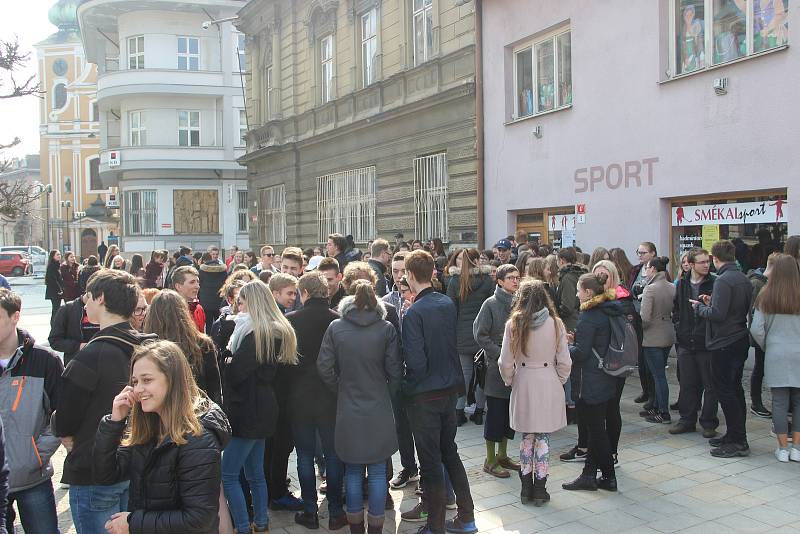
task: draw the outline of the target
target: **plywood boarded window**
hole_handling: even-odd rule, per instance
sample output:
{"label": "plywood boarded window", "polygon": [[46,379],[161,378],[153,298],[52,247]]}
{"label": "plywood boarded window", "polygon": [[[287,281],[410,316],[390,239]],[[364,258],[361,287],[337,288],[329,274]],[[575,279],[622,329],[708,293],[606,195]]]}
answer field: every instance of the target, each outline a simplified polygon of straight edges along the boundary
{"label": "plywood boarded window", "polygon": [[173,199],[174,213],[174,228],[175,234],[219,234],[219,211],[218,190],[175,190]]}

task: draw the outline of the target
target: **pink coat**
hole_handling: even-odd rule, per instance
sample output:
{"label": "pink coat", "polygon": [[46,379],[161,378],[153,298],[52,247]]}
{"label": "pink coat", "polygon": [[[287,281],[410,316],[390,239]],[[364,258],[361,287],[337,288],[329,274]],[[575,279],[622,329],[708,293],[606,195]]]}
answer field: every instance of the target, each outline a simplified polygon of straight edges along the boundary
{"label": "pink coat", "polygon": [[510,323],[506,325],[499,362],[500,372],[505,384],[512,387],[510,406],[511,427],[518,432],[529,433],[551,433],[563,428],[567,425],[563,385],[569,378],[572,364],[563,323],[559,324],[559,333],[557,337],[553,317],[548,317],[541,325],[532,329],[529,333],[524,354],[516,353],[511,349],[511,338]]}

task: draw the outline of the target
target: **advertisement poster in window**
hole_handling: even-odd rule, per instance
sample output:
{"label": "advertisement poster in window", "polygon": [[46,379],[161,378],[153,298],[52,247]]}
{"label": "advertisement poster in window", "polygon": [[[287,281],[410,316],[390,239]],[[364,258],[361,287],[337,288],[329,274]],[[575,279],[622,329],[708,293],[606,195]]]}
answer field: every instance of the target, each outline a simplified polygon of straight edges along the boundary
{"label": "advertisement poster in window", "polygon": [[706,225],[702,227],[702,248],[706,250],[711,250],[712,245],[716,242],[720,240],[720,225]]}

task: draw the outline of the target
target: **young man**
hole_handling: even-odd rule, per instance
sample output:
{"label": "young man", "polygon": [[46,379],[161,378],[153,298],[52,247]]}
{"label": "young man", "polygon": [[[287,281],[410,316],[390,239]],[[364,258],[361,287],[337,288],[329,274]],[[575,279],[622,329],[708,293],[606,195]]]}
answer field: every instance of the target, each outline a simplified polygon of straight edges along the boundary
{"label": "young man", "polygon": [[[213,323],[219,315],[222,304],[222,299],[219,293],[226,280],[228,275],[226,265],[218,259],[219,251],[215,246],[208,249],[212,259],[201,264],[199,268],[199,281],[200,287],[198,297],[205,314],[205,332],[210,332]],[[216,251],[216,260],[214,255],[211,251]]]}
{"label": "young man", "polygon": [[128,480],[109,486],[94,485],[92,473],[94,439],[100,419],[110,412],[114,397],[129,383],[130,361],[133,351],[145,339],[155,339],[154,335],[142,335],[132,328],[129,321],[139,300],[140,290],[134,276],[124,271],[107,269],[94,275],[88,285],[86,306],[88,319],[100,326],[100,330],[69,364],[63,374],[61,388],[52,421],[54,433],[61,438],[69,452],[64,464],[62,482],[70,485],[69,502],[74,523],[78,534],[101,534],[106,532],[105,524],[114,513],[127,511],[128,497]]}
{"label": "young man", "polygon": [[58,523],[52,483],[53,469],[50,459],[61,443],[50,431],[50,418],[56,402],[63,369],[60,359],[51,350],[35,344],[33,338],[26,332],[18,328],[22,303],[18,294],[0,288],[0,393],[0,414],[5,426],[14,430],[6,434],[6,457],[10,471],[6,515],[6,524],[10,531],[16,514],[12,505],[16,502],[23,528],[28,532],[57,532]]}
{"label": "young man", "polygon": [[266,270],[274,273],[279,271],[274,265],[274,259],[275,255],[273,246],[265,245],[260,250],[260,263],[255,266],[251,269],[255,274],[259,275],[261,272]]}
{"label": "young man", "polygon": [[348,244],[346,239],[343,235],[336,233],[329,235],[326,244],[326,252],[328,257],[335,258],[339,264],[342,273],[348,262],[346,258],[345,252],[348,248]]}
{"label": "young man", "polygon": [[711,253],[718,277],[715,282],[712,295],[702,294],[693,302],[700,317],[707,319],[706,347],[711,353],[712,382],[725,417],[727,427],[725,436],[709,440],[712,456],[726,458],[750,455],[746,432],[746,415],[747,411],[742,382],[743,368],[749,352],[749,333],[747,327],[747,318],[751,307],[753,290],[749,280],[739,269],[735,262],[735,247],[729,240],[719,240],[712,246]]}
{"label": "young man", "polygon": [[317,270],[323,274],[327,282],[328,290],[329,307],[332,309],[337,309],[339,302],[347,295],[341,283],[342,277],[338,263],[335,258],[326,257],[320,261]]}
{"label": "young man", "polygon": [[496,254],[496,259],[500,261],[502,265],[503,264],[513,264],[516,262],[516,258],[512,252],[513,245],[511,241],[507,239],[501,239],[495,244]]}
{"label": "young man", "polygon": [[[403,321],[402,340],[406,371],[404,389],[409,397],[408,412],[425,487],[423,497],[428,511],[427,524],[420,534],[441,534],[445,531],[461,534],[472,534],[478,531],[474,521],[474,507],[465,470],[455,444],[456,427],[455,408],[457,398],[465,392],[462,369],[456,346],[456,306],[450,298],[434,291],[431,285],[434,263],[432,256],[425,251],[417,250],[408,254],[405,261],[407,280],[416,300],[406,313]],[[445,523],[445,509],[446,503],[443,464],[448,473],[456,495],[459,515]]]}
{"label": "young man", "polygon": [[389,250],[389,242],[383,239],[378,239],[373,241],[370,250],[371,256],[368,263],[375,273],[377,277],[376,292],[377,296],[382,297],[388,293],[386,275],[391,263],[392,256]]}
{"label": "young man", "polygon": [[348,524],[343,508],[342,486],[344,466],[335,453],[334,440],[336,413],[336,396],[321,381],[316,365],[323,337],[330,323],[339,318],[339,314],[329,309],[328,298],[329,289],[327,281],[320,271],[305,273],[298,282],[298,290],[303,303],[302,309],[288,314],[287,318],[295,330],[298,341],[299,364],[292,370],[292,379],[288,396],[288,405],[292,407],[291,428],[297,451],[297,469],[302,495],[304,510],[295,514],[295,523],[314,529],[319,527],[316,484],[314,469],[314,458],[318,434],[321,441],[325,460],[329,517],[329,530],[336,530]]}
{"label": "young man", "polygon": [[717,397],[713,387],[711,376],[711,354],[706,347],[706,334],[707,320],[697,315],[691,301],[697,301],[700,295],[711,295],[714,287],[714,279],[710,272],[710,258],[708,252],[702,249],[691,249],[687,257],[690,268],[677,282],[673,311],[677,342],[678,365],[681,369],[678,402],[680,420],[668,431],[672,434],[681,434],[695,431],[699,410],[700,414],[699,420],[704,438],[712,438],[716,436],[716,429],[719,425]]}
{"label": "young man", "polygon": [[[304,266],[303,253],[301,249],[297,247],[286,247],[281,254],[281,272],[291,275],[298,279],[303,273]],[[286,310],[288,311],[294,311],[302,307],[299,295],[297,295],[294,305]]]}
{"label": "young man", "polygon": [[64,354],[65,365],[69,363],[77,353],[99,330],[99,326],[89,322],[85,308],[85,303],[87,299],[86,293],[80,297],[67,303],[58,310],[53,322],[48,339],[51,348]]}
{"label": "young man", "polygon": [[392,288],[382,299],[384,302],[392,304],[397,310],[400,324],[402,328],[402,319],[407,307],[406,302],[408,299],[403,296],[400,286],[400,281],[404,278],[406,273],[405,268],[405,262],[406,252],[397,252],[392,257],[391,266]]}
{"label": "young man", "polygon": [[200,280],[198,271],[193,267],[187,266],[183,266],[175,269],[172,280],[174,289],[177,292],[187,301],[190,313],[199,331],[204,333],[206,322],[206,314],[204,309],[197,297],[200,290]]}
{"label": "young man", "polygon": [[[753,340],[751,335],[751,344],[754,348],[755,358],[754,365],[751,373],[750,388],[750,392],[751,404],[750,413],[756,416],[764,418],[771,418],[772,414],[763,404],[762,393],[763,380],[764,376],[765,354],[764,350]],[[754,270],[747,275],[753,287],[753,293],[751,309],[748,315],[748,325],[752,324],[752,320],[756,298],[767,282],[772,269],[772,266],[776,253],[772,253],[767,260],[766,268]]]}
{"label": "young man", "polygon": [[291,311],[297,297],[297,287],[298,279],[291,275],[284,273],[277,273],[272,276],[269,281],[269,287],[277,304],[281,311],[285,314]]}

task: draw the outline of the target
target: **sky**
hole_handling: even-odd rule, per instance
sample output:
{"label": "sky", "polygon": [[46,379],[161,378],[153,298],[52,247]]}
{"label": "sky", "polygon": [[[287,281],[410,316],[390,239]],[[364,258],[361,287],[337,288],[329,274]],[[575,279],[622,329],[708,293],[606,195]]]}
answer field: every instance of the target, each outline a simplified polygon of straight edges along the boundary
{"label": "sky", "polygon": [[[33,45],[56,32],[57,28],[50,23],[47,17],[47,11],[57,0],[0,0],[2,15],[0,19],[0,39],[6,41],[13,40],[15,34],[19,39],[21,51],[30,53],[30,58],[24,70],[15,75],[18,81],[37,73],[36,53]],[[27,154],[37,154],[39,150],[39,117],[38,98],[33,96],[0,100],[0,144],[6,144],[16,137],[20,137],[22,141],[18,146],[3,152],[0,159],[10,158],[14,156],[21,157]],[[3,75],[0,94],[8,91],[8,79]]]}

